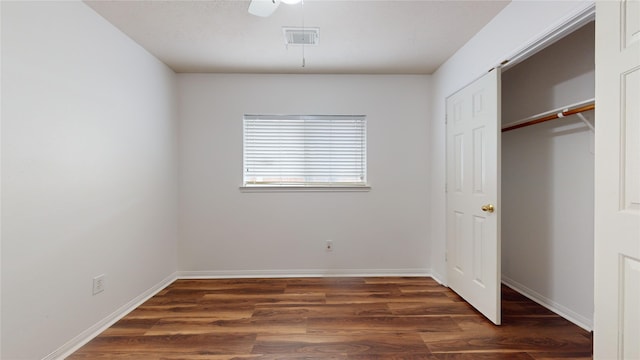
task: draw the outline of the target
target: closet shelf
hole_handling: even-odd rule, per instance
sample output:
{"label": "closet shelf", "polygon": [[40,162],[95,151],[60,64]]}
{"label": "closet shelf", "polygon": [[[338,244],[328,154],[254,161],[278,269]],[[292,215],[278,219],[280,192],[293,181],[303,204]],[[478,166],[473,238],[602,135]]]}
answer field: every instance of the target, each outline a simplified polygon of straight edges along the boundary
{"label": "closet shelf", "polygon": [[[595,109],[595,100],[591,99],[586,101],[569,106],[553,110],[524,119],[510,124],[503,128],[502,127],[502,132],[509,131],[557,119]],[[593,126],[582,116],[579,117],[593,130]]]}

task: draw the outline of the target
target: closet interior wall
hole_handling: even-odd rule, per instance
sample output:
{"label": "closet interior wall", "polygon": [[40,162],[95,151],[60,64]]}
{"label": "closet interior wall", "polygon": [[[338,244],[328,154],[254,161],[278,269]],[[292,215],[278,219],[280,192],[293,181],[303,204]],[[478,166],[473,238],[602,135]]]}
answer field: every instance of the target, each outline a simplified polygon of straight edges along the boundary
{"label": "closet interior wall", "polygon": [[[593,251],[594,175],[593,132],[575,115],[503,133],[502,138],[502,272],[503,282],[587,329],[592,329],[593,299]],[[524,61],[505,71],[502,76],[502,125],[545,112],[594,98],[594,44],[595,26],[591,22]],[[593,110],[582,113],[593,124]]]}

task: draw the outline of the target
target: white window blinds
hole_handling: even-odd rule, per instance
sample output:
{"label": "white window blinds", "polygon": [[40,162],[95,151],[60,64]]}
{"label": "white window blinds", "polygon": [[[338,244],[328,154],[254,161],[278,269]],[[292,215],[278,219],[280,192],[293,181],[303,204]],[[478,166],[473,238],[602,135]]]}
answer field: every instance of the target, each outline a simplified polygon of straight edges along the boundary
{"label": "white window blinds", "polygon": [[344,115],[298,116],[244,115],[244,169],[243,182],[245,186],[366,186],[366,121],[365,116]]}

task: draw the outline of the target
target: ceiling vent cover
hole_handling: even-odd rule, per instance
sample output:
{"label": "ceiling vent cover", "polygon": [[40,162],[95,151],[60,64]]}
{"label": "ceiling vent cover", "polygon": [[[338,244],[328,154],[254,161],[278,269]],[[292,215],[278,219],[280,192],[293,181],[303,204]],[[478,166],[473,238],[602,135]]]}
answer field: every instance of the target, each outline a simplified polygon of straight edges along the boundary
{"label": "ceiling vent cover", "polygon": [[317,45],[319,41],[319,28],[305,28],[283,27],[283,31],[286,45]]}

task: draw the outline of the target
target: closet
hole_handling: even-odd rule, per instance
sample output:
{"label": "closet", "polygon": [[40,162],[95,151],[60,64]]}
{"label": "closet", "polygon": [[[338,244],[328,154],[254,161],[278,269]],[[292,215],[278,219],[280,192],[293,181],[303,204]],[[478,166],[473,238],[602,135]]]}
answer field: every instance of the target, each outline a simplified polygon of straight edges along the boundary
{"label": "closet", "polygon": [[[593,107],[595,92],[594,47],[595,26],[593,20],[525,60],[504,71],[502,75],[502,131],[502,169],[501,200],[502,278],[504,283],[584,328],[591,329],[593,324],[593,261],[594,238],[593,225],[594,201],[594,131],[595,121]],[[547,121],[512,129],[514,124],[520,124],[541,118],[557,118]]]}

